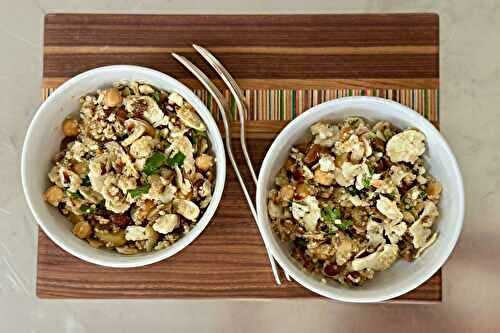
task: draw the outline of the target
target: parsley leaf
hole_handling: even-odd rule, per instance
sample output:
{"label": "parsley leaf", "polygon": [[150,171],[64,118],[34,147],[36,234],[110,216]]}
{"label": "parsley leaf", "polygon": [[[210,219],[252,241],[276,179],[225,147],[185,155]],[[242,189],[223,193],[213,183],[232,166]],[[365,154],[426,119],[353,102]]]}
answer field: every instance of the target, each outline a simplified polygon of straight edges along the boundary
{"label": "parsley leaf", "polygon": [[371,179],[368,177],[363,177],[362,182],[363,187],[365,188],[369,188],[371,184]]}
{"label": "parsley leaf", "polygon": [[296,237],[295,242],[298,247],[305,247],[307,246],[307,242],[303,239],[301,238],[297,238]]}
{"label": "parsley leaf", "polygon": [[395,199],[395,195],[392,193],[388,193],[384,195],[388,198],[388,199],[393,200]]}
{"label": "parsley leaf", "polygon": [[132,198],[136,198],[143,194],[149,193],[148,192],[150,188],[150,184],[145,184],[142,186],[138,187],[135,189],[128,190],[128,192],[131,196]]}
{"label": "parsley leaf", "polygon": [[83,196],[77,191],[78,192],[73,192],[67,191],[68,194],[73,198],[83,198]]}
{"label": "parsley leaf", "polygon": [[353,224],[352,220],[344,220],[339,224],[335,224],[336,227],[344,231],[348,230]]}
{"label": "parsley leaf", "polygon": [[329,207],[325,207],[324,209],[323,207],[321,214],[324,220],[329,222],[333,222],[336,220],[341,218],[341,213],[339,209],[335,208],[333,209]]}
{"label": "parsley leaf", "polygon": [[181,152],[177,152],[173,157],[167,159],[166,161],[166,165],[170,166],[168,167],[180,166],[182,165],[186,156]]}
{"label": "parsley leaf", "polygon": [[152,174],[158,169],[165,164],[166,160],[166,159],[165,155],[159,152],[154,152],[145,162],[143,170],[146,175],[150,175]]}
{"label": "parsley leaf", "polygon": [[160,100],[160,92],[155,90],[151,95],[154,100],[158,103]]}
{"label": "parsley leaf", "polygon": [[355,195],[359,194],[359,190],[357,190],[354,186],[350,186],[346,188],[347,192],[352,195],[354,196]]}
{"label": "parsley leaf", "polygon": [[95,213],[96,209],[95,207],[85,205],[81,205],[79,209],[83,214],[91,214]]}
{"label": "parsley leaf", "polygon": [[91,186],[91,183],[88,175],[86,176],[82,179],[81,185],[84,186]]}

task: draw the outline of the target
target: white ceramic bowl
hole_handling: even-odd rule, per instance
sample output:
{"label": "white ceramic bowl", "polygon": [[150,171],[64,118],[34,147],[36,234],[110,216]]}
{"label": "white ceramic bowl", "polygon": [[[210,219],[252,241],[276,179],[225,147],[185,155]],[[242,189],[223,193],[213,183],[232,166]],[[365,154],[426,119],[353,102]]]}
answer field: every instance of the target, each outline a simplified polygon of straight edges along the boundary
{"label": "white ceramic bowl", "polygon": [[[21,165],[23,188],[27,202],[36,220],[45,233],[59,246],[76,257],[95,264],[112,267],[136,267],[154,263],[174,255],[192,242],[204,229],[211,219],[220,201],[225,183],[226,167],[224,147],[219,130],[211,114],[197,96],[188,88],[173,78],[155,70],[135,66],[117,65],[93,69],[73,77],[62,85],[40,106],[31,123],[24,142]],[[171,246],[163,250],[129,256],[119,254],[113,251],[92,248],[85,242],[74,236],[71,231],[72,225],[54,208],[45,203],[42,196],[49,184],[47,174],[51,166],[51,158],[58,152],[60,142],[63,137],[61,126],[63,120],[70,114],[79,114],[79,98],[100,88],[105,88],[120,80],[142,80],[164,90],[178,92],[194,107],[207,126],[209,139],[216,158],[216,181],[212,200],[201,218],[192,230]]]}
{"label": "white ceramic bowl", "polygon": [[[431,123],[414,111],[398,103],[379,98],[369,97],[349,97],[326,102],[312,108],[289,123],[272,144],[266,155],[259,174],[257,193],[257,208],[259,220],[264,231],[264,237],[269,244],[273,255],[282,267],[298,282],[312,291],[332,299],[349,302],[379,302],[399,296],[417,287],[431,277],[445,262],[456,244],[463,224],[464,208],[464,194],[461,174],[455,158],[448,145],[440,134]],[[427,139],[427,150],[424,157],[431,174],[441,181],[444,189],[439,207],[441,214],[436,226],[440,233],[437,242],[432,246],[418,259],[412,263],[399,259],[389,270],[376,274],[374,280],[359,288],[350,288],[344,287],[333,281],[322,283],[318,278],[304,272],[289,254],[287,246],[276,237],[271,230],[266,206],[267,202],[266,198],[268,191],[272,188],[275,176],[287,158],[290,148],[306,134],[310,126],[321,120],[339,120],[352,115],[360,116],[370,120],[386,120],[400,128],[416,127],[424,133]]]}

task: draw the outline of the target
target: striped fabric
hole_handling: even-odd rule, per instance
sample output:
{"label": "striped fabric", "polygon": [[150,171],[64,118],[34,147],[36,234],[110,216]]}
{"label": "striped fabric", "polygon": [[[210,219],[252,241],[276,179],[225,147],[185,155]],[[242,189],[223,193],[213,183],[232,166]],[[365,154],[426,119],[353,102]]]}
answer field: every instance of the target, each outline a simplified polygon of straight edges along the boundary
{"label": "striped fabric", "polygon": [[[249,110],[246,120],[282,120],[286,121],[291,120],[313,106],[334,99],[349,96],[374,96],[386,98],[400,103],[409,107],[435,123],[439,123],[439,93],[438,89],[268,89],[264,90],[248,89],[244,93]],[[207,90],[197,89],[193,91],[207,106],[217,120],[219,119],[216,103],[212,99]],[[238,119],[236,108],[236,104],[229,91],[225,90],[224,95],[231,100],[231,115],[234,120]],[[45,100],[55,88],[43,88],[43,95]]]}

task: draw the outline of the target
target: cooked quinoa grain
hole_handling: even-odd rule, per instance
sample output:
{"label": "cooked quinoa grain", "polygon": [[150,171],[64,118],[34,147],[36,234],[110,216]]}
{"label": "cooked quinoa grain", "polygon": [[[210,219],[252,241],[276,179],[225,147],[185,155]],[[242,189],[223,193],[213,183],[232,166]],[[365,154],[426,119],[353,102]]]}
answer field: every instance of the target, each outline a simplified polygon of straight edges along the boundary
{"label": "cooked quinoa grain", "polygon": [[69,118],[62,123],[64,138],[61,144],[61,150],[54,159],[54,164],[48,175],[51,185],[44,194],[45,200],[51,205],[57,207],[73,226],[73,234],[96,248],[104,247],[128,255],[161,249],[169,246],[192,229],[210,202],[214,185],[215,161],[206,132],[206,126],[191,105],[178,94],[160,90],[148,84],[132,81],[125,81],[81,98],[79,117]]}
{"label": "cooked quinoa grain", "polygon": [[282,241],[291,243],[291,255],[309,272],[318,274],[321,279],[329,278],[348,286],[359,286],[374,277],[376,272],[390,268],[400,257],[408,261],[413,261],[435,242],[438,234],[432,229],[439,215],[437,207],[443,190],[441,184],[427,172],[422,157],[425,150],[425,136],[416,129],[399,130],[387,122],[368,123],[362,118],[352,117],[336,123],[319,122],[310,127],[312,136],[308,142],[298,144],[291,149],[288,160],[276,176],[275,187],[268,193],[268,210],[273,230]]}

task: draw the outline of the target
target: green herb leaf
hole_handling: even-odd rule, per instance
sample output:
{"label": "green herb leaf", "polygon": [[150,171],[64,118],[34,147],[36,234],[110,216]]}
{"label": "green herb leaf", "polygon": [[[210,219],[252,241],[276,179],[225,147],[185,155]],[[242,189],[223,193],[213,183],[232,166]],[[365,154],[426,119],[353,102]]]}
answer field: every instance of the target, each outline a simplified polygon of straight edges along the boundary
{"label": "green herb leaf", "polygon": [[143,170],[146,175],[150,175],[152,174],[162,166],[164,165],[167,159],[166,159],[165,155],[159,152],[154,152],[145,162]]}
{"label": "green herb leaf", "polygon": [[392,193],[388,193],[384,195],[388,198],[388,199],[393,200],[395,199],[395,195]]}
{"label": "green herb leaf", "polygon": [[207,137],[207,133],[206,131],[196,130],[195,131],[196,135],[202,137]]}
{"label": "green herb leaf", "polygon": [[344,231],[348,230],[353,224],[352,220],[344,220],[339,224],[335,224],[336,227]]}
{"label": "green herb leaf", "polygon": [[296,237],[295,242],[298,247],[305,247],[307,246],[307,242],[303,239],[301,238],[297,238]]}
{"label": "green herb leaf", "polygon": [[328,222],[333,222],[336,220],[341,218],[341,213],[339,209],[335,208],[333,209],[329,207],[326,207],[322,209],[321,214],[324,220]]}
{"label": "green herb leaf", "polygon": [[195,135],[193,134],[194,135],[187,136],[192,145],[195,145],[197,141],[197,139]]}
{"label": "green herb leaf", "polygon": [[95,213],[96,209],[95,207],[85,205],[81,205],[79,210],[84,214],[91,214]]}
{"label": "green herb leaf", "polygon": [[91,182],[89,176],[85,176],[82,180],[81,185],[84,186],[91,186]]}
{"label": "green herb leaf", "polygon": [[420,199],[425,200],[427,197],[427,193],[425,191],[421,191],[418,196]]}
{"label": "green herb leaf", "polygon": [[186,156],[181,152],[177,152],[174,156],[168,159],[167,159],[166,163],[169,167],[180,166],[182,165]]}
{"label": "green herb leaf", "polygon": [[136,198],[143,194],[149,193],[148,192],[150,188],[150,184],[143,184],[145,185],[135,188],[137,189],[128,190],[128,192],[131,196],[132,198]]}
{"label": "green herb leaf", "polygon": [[161,95],[160,92],[155,90],[151,95],[154,100],[158,103],[160,100]]}
{"label": "green herb leaf", "polygon": [[73,192],[67,191],[68,194],[73,198],[83,198],[83,196],[77,191],[78,192]]}
{"label": "green herb leaf", "polygon": [[350,186],[346,188],[347,192],[352,195],[354,196],[355,195],[359,194],[359,190],[357,190],[354,186]]}
{"label": "green herb leaf", "polygon": [[371,184],[371,180],[370,178],[365,176],[364,178],[363,176],[362,183],[363,187],[365,188],[369,188]]}

